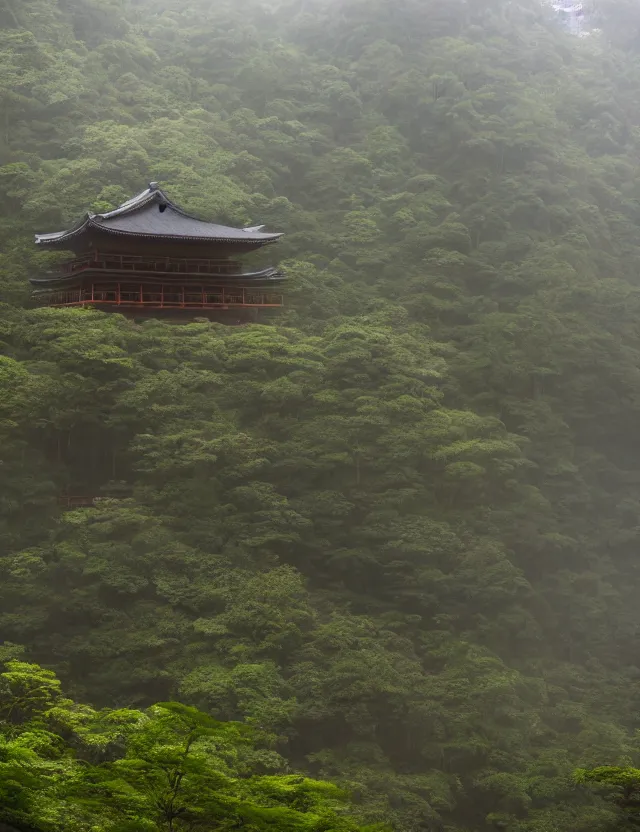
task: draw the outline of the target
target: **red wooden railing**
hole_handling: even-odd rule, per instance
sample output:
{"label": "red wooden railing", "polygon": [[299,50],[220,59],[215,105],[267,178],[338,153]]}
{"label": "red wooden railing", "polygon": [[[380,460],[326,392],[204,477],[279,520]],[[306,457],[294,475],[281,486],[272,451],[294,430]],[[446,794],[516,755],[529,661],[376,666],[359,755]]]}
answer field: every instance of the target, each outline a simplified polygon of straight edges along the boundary
{"label": "red wooden railing", "polygon": [[284,303],[283,295],[249,288],[241,288],[198,286],[176,286],[172,284],[144,285],[95,283],[78,288],[50,292],[40,295],[39,300],[45,305],[56,306],[108,305],[126,307],[143,307],[151,309],[192,309],[265,308],[282,307]]}
{"label": "red wooden railing", "polygon": [[58,498],[59,504],[64,507],[72,509],[75,508],[92,507],[99,503],[103,498],[99,497],[77,496],[62,496]]}

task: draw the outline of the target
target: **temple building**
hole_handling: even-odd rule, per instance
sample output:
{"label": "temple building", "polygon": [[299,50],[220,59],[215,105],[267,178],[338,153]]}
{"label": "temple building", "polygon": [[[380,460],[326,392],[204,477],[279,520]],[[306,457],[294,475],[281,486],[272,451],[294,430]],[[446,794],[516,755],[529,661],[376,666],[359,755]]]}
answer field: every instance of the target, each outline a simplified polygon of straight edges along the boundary
{"label": "temple building", "polygon": [[189,315],[231,322],[256,321],[259,310],[283,307],[282,285],[285,278],[274,266],[253,271],[243,268],[237,258],[277,241],[282,234],[262,232],[264,227],[234,228],[204,221],[187,213],[169,199],[156,183],[151,183],[147,189],[112,211],[101,214],[89,213],[67,231],[36,235],[36,245],[45,250],[71,252],[74,256],[56,273],[31,279],[34,299],[42,305],[58,307],[92,306],[131,315]]}

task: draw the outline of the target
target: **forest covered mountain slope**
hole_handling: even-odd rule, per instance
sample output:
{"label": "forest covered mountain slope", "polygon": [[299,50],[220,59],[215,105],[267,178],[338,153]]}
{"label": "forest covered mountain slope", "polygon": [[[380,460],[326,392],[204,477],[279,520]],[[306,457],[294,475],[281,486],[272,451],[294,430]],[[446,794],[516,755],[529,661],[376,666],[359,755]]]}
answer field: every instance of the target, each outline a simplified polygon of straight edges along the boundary
{"label": "forest covered mountain slope", "polygon": [[[56,670],[75,697],[102,706],[139,708],[175,697],[220,719],[247,719],[281,738],[279,749],[296,769],[349,784],[368,821],[390,820],[402,832],[600,832],[621,828],[612,806],[575,787],[570,774],[577,767],[637,764],[640,495],[640,74],[638,3],[603,7],[602,32],[579,41],[561,32],[550,9],[531,0],[300,0],[265,6],[250,0],[0,0],[0,629],[3,657],[20,656]],[[32,245],[34,231],[58,230],[87,209],[108,210],[155,180],[190,211],[230,224],[259,224],[287,232],[278,248],[289,275],[288,308],[274,325],[228,328],[201,321],[179,326],[88,311],[31,308],[27,280],[53,262]],[[112,495],[93,509],[66,511],[57,500],[64,493]]]}

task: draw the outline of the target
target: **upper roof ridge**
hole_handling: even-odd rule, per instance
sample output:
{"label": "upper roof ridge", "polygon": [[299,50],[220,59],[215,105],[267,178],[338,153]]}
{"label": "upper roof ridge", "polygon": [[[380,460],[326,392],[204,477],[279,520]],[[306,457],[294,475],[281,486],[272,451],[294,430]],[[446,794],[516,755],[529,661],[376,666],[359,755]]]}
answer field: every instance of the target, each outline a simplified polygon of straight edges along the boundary
{"label": "upper roof ridge", "polygon": [[[46,234],[36,234],[36,244],[45,245],[60,244],[92,227],[108,233],[157,238],[212,241],[236,243],[251,242],[258,246],[278,240],[283,234],[263,232],[264,225],[241,228],[236,228],[213,223],[188,213],[169,199],[156,182],[150,182],[148,187],[110,211],[95,214],[88,212],[80,221],[64,231]],[[150,203],[158,203],[161,217],[149,212]]]}

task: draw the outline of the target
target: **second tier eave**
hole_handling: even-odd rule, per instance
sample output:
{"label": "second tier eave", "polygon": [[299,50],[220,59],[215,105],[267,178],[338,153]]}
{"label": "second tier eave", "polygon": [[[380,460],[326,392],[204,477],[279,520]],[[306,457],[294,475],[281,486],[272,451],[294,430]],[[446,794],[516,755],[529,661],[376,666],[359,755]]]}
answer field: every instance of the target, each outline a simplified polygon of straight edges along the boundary
{"label": "second tier eave", "polygon": [[59,274],[37,278],[30,278],[30,284],[35,288],[45,288],[78,284],[89,279],[94,280],[119,281],[123,283],[148,282],[216,284],[230,283],[234,285],[240,285],[244,282],[252,284],[264,283],[269,284],[286,282],[286,276],[282,273],[273,268],[252,272],[240,272],[231,274],[192,272],[164,272],[160,271],[104,270],[89,267],[70,274]]}

